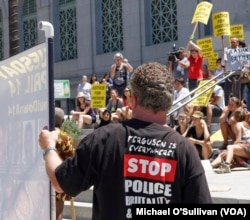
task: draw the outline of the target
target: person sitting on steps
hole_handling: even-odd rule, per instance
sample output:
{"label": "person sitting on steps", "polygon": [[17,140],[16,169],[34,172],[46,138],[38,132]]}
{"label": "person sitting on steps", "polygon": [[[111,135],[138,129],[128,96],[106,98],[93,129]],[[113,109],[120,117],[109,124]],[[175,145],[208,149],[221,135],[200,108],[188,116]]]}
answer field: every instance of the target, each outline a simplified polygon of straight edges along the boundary
{"label": "person sitting on steps", "polygon": [[96,114],[94,110],[90,106],[90,101],[87,101],[85,95],[81,92],[79,92],[76,98],[76,110],[71,110],[70,113],[72,116],[73,120],[77,122],[78,124],[78,128],[82,128],[84,124],[91,125],[89,124],[94,124],[96,121]]}
{"label": "person sitting on steps", "polygon": [[[236,131],[234,131],[238,133],[241,138],[239,142],[235,144],[232,144],[227,146],[227,150],[222,151],[217,157],[211,164],[213,168],[215,168],[219,166],[219,168],[214,170],[215,172],[220,174],[223,173],[229,173],[231,172],[231,168],[235,166],[239,166],[240,165],[236,163],[242,158],[244,161],[244,159],[249,160],[250,158],[250,114],[249,112],[245,112],[244,108],[240,107],[236,110],[234,118],[235,117],[236,122],[237,120],[236,127]],[[249,166],[249,164],[246,165]]]}
{"label": "person sitting on steps", "polygon": [[235,97],[230,97],[228,103],[228,105],[224,108],[222,113],[220,117],[220,127],[223,138],[223,145],[219,148],[222,149],[226,149],[226,147],[228,144],[229,139],[231,138],[234,143],[237,143],[235,142],[236,138],[235,129],[236,121],[234,117],[235,110],[239,107],[241,106],[241,101],[239,98]]}

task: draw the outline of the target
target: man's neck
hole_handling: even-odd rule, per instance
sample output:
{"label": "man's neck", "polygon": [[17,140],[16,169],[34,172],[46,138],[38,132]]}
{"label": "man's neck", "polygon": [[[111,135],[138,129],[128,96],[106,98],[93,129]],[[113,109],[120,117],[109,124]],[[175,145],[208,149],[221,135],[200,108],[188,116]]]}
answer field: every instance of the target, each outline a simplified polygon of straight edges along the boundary
{"label": "man's neck", "polygon": [[138,106],[134,109],[133,110],[133,118],[144,121],[148,122],[157,123],[161,125],[166,125],[166,114],[168,114],[164,111],[161,111],[156,113],[152,112],[152,110],[145,109],[139,106]]}

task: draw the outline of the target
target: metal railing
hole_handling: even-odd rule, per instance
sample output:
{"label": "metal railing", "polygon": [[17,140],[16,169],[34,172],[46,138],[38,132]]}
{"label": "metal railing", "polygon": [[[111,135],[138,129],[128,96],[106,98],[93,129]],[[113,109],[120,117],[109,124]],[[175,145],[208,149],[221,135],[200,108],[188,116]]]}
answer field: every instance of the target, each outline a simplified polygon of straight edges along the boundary
{"label": "metal railing", "polygon": [[229,71],[231,72],[226,72],[226,75],[225,72],[223,72],[215,76],[209,80],[205,83],[193,90],[188,94],[180,99],[181,100],[175,101],[173,102],[172,107],[183,100],[189,97],[198,90],[199,90],[208,84],[215,80],[220,76],[222,75],[225,75],[225,76],[221,79],[217,81],[212,85],[205,89],[201,92],[192,97],[188,100],[175,108],[167,113],[167,117],[171,115],[176,111],[177,111],[181,108],[195,99],[206,92],[212,88],[217,84],[218,84],[236,73],[239,73],[239,71]]}

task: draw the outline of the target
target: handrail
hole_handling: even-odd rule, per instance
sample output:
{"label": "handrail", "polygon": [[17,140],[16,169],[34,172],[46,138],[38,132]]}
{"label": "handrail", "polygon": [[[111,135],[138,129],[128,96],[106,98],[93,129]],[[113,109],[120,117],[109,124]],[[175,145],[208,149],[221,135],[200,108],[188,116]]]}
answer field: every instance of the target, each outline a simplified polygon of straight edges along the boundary
{"label": "handrail", "polygon": [[[206,92],[212,88],[217,84],[218,84],[237,72],[239,71],[230,71],[226,76],[219,80],[214,84],[210,86],[206,89],[200,93],[199,93],[188,100],[181,105],[175,108],[171,111],[167,113],[167,117],[184,106],[198,97]],[[199,87],[198,87],[190,92],[190,93],[183,97],[179,100],[177,102],[173,102],[172,106],[176,105],[176,104],[185,99],[195,92],[208,84],[213,81],[218,77],[223,74],[225,74],[224,72],[217,75]]]}
{"label": "handrail", "polygon": [[[199,87],[198,87],[190,92],[190,93],[183,97],[177,101],[176,102],[174,101],[172,105],[172,106],[177,104],[178,102],[182,101],[182,100],[187,98],[188,97],[192,94],[196,92],[198,90],[204,86],[205,86],[218,77],[223,74],[225,73],[223,72],[215,76],[211,79]],[[224,80],[224,79],[225,78],[221,79]]]}

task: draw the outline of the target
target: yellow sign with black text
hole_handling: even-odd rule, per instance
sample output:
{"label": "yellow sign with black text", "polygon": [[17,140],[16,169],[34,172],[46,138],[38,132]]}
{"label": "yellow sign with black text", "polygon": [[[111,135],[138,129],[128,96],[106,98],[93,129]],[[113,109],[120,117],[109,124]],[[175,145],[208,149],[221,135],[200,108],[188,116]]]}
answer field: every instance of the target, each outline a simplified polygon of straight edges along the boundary
{"label": "yellow sign with black text", "polygon": [[[202,94],[201,93],[210,87],[215,84],[215,81],[212,81],[208,83],[209,80],[201,80],[199,83],[199,88],[201,88],[197,90],[194,95],[198,97],[193,100],[192,103],[193,105],[198,106],[205,106],[205,108],[208,104],[210,99],[213,92],[213,87]],[[199,95],[200,94],[202,95]]]}
{"label": "yellow sign with black text", "polygon": [[106,106],[106,85],[104,84],[92,84],[91,89],[91,108],[105,108]]}

